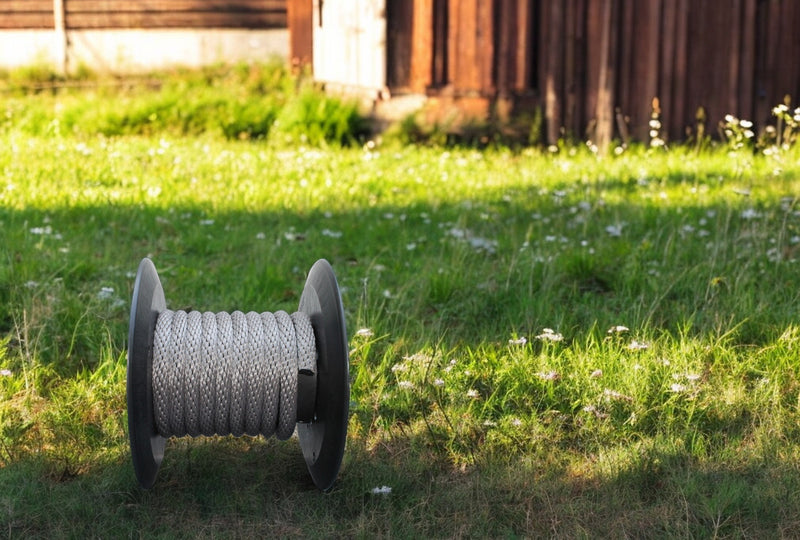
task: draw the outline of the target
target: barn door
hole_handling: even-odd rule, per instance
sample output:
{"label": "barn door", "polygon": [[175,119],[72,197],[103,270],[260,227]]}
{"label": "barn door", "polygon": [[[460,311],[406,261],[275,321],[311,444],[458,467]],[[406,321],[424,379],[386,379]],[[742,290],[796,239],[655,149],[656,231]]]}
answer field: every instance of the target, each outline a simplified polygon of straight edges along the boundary
{"label": "barn door", "polygon": [[314,0],[313,19],[313,73],[317,80],[347,87],[355,87],[369,91],[381,91],[386,85],[386,19],[385,0]]}

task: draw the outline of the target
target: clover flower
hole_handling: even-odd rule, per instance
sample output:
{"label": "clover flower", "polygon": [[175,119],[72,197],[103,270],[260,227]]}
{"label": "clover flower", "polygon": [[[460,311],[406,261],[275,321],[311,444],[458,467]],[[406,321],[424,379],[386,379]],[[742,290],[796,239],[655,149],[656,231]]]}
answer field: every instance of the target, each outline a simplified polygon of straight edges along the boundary
{"label": "clover flower", "polygon": [[542,380],[549,381],[555,381],[560,379],[560,374],[553,370],[546,372],[539,372],[535,375]]}
{"label": "clover flower", "polygon": [[632,402],[634,401],[633,397],[626,395],[614,390],[610,389],[604,389],[603,395],[608,399],[612,399],[624,401],[628,402]]}

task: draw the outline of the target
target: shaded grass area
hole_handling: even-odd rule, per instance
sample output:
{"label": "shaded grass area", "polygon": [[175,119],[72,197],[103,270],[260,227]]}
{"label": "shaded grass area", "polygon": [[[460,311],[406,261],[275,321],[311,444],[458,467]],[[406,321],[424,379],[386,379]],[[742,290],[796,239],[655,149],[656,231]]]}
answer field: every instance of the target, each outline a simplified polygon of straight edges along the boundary
{"label": "shaded grass area", "polygon": [[[749,536],[796,536],[800,523],[791,503],[798,491],[797,469],[782,461],[755,463],[745,455],[712,464],[699,462],[666,440],[615,447],[609,454],[592,459],[575,454],[538,453],[505,465],[495,462],[455,471],[432,453],[408,448],[402,441],[367,453],[357,442],[350,446],[339,484],[332,493],[322,496],[309,482],[296,442],[225,440],[172,442],[157,485],[147,493],[131,486],[132,476],[126,464],[116,463],[66,481],[42,480],[40,466],[30,462],[5,468],[1,476],[4,529],[14,536],[163,536],[174,537],[259,536],[347,537],[358,536],[587,536],[683,537],[745,534]],[[390,495],[376,495],[370,493],[377,478],[393,486]]]}
{"label": "shaded grass area", "polygon": [[[800,163],[796,150],[763,157],[746,154],[629,151],[621,157],[600,159],[592,155],[371,146],[337,150],[230,141],[221,137],[41,136],[10,128],[0,136],[0,340],[0,393],[0,529],[12,536],[376,536],[797,536],[800,426],[800,329],[797,325]],[[296,442],[220,439],[171,441],[155,489],[146,493],[135,487],[125,434],[124,351],[134,271],[143,255],[154,258],[171,309],[294,311],[307,271],[317,257],[330,259],[341,285],[350,337],[352,390],[350,437],[341,479],[331,494],[321,495],[310,485]],[[392,488],[387,496],[371,492],[381,485]]]}

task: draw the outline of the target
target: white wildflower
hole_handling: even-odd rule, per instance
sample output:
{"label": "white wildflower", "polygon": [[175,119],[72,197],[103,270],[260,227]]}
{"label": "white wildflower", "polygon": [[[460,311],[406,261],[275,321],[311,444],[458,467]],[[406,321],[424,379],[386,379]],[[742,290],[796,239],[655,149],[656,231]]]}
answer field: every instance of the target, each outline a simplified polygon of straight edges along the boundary
{"label": "white wildflower", "polygon": [[327,228],[326,228],[321,231],[322,235],[327,237],[334,238],[338,238],[342,237],[343,233],[340,231],[334,231]]}
{"label": "white wildflower", "polygon": [[360,328],[355,332],[355,336],[360,337],[364,337],[369,338],[374,336],[374,332],[369,328]]}
{"label": "white wildflower", "polygon": [[305,235],[301,233],[298,233],[293,230],[284,233],[284,238],[288,241],[301,241],[305,240]]}
{"label": "white wildflower", "polygon": [[480,393],[477,390],[473,389],[469,389],[466,394],[469,398],[473,399],[477,399],[480,397]]}
{"label": "white wildflower", "polygon": [[595,369],[590,375],[590,378],[594,379],[601,378],[603,375],[603,371],[599,369]]}
{"label": "white wildflower", "polygon": [[10,377],[14,374],[8,369],[0,369],[0,376],[5,377]]}
{"label": "white wildflower", "polygon": [[618,334],[622,333],[630,331],[629,330],[629,328],[625,326],[621,325],[615,325],[610,328],[607,332],[609,334]]}
{"label": "white wildflower", "polygon": [[372,488],[371,493],[374,495],[387,495],[391,493],[392,492],[392,488],[384,485],[385,486],[381,486]]}
{"label": "white wildflower", "polygon": [[414,384],[410,381],[404,380],[398,382],[398,387],[405,390],[410,390],[414,389]]}
{"label": "white wildflower", "polygon": [[626,347],[630,350],[645,350],[649,348],[649,344],[645,342],[640,342],[636,340],[634,340]]}
{"label": "white wildflower", "polygon": [[110,299],[113,297],[114,293],[114,289],[111,287],[102,287],[98,293],[98,298],[101,299],[105,300]]}
{"label": "white wildflower", "polygon": [[670,391],[676,393],[680,393],[685,391],[686,390],[686,386],[682,384],[678,383],[673,383],[670,387]]}
{"label": "white wildflower", "polygon": [[743,219],[749,220],[756,219],[760,217],[761,217],[761,213],[760,213],[755,210],[751,208],[749,208],[741,212],[740,217]]}
{"label": "white wildflower", "polygon": [[416,362],[430,362],[432,359],[430,355],[423,353],[419,352],[411,355],[405,356],[404,355],[403,360],[407,361]]}
{"label": "white wildflower", "polygon": [[536,339],[543,341],[559,342],[563,340],[563,335],[559,333],[554,332],[554,330],[547,328],[543,328],[542,333],[536,336]]}
{"label": "white wildflower", "polygon": [[527,339],[523,336],[520,337],[515,339],[509,339],[509,342],[508,340],[509,345],[524,345],[527,343]]}

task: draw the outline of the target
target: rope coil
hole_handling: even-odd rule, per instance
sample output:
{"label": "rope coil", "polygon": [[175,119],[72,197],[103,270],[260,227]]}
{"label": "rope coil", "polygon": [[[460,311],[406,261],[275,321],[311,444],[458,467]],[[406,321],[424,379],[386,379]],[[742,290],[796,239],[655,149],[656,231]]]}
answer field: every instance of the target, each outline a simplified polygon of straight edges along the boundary
{"label": "rope coil", "polygon": [[154,485],[169,437],[189,435],[273,435],[284,440],[296,433],[308,471],[316,487],[328,492],[336,481],[345,450],[349,413],[349,363],[344,311],[336,278],[329,263],[321,258],[309,270],[299,301],[297,313],[206,313],[168,310],[163,288],[153,262],[147,257],[140,262],[134,285],[129,326],[126,387],[129,437],[133,468],[140,486],[148,490]]}
{"label": "rope coil", "polygon": [[294,431],[297,420],[297,405],[298,373],[312,374],[316,371],[317,353],[314,332],[309,316],[301,310],[290,315],[283,311],[261,313],[236,311],[232,313],[191,312],[164,310],[157,317],[153,342],[152,380],[153,388],[153,410],[157,433],[164,437],[191,435],[275,435],[282,440],[288,439]]}

